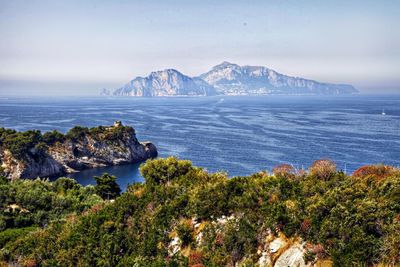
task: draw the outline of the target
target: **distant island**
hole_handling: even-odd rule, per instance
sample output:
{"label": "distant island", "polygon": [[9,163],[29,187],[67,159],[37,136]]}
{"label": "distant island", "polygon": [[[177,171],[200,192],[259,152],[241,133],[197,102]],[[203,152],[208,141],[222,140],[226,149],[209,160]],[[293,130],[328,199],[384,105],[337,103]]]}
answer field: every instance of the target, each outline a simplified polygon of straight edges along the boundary
{"label": "distant island", "polygon": [[319,82],[312,80],[284,75],[266,67],[258,66],[241,66],[227,62],[223,62],[213,68],[209,71],[196,77],[190,77],[174,69],[169,69],[153,72],[148,77],[137,77],[121,87],[114,90],[104,89],[101,91],[101,95],[112,96],[125,96],[148,97],[171,96],[200,96],[231,95],[235,96],[242,95],[272,95],[276,94],[291,95],[301,94],[308,95],[331,95],[350,94],[359,93],[352,85],[346,84],[336,84]]}
{"label": "distant island", "polygon": [[144,161],[149,158],[153,158],[157,156],[157,149],[152,143],[148,142],[140,143],[136,137],[135,130],[129,126],[124,126],[119,120],[112,126],[101,126],[90,128],[76,126],[68,131],[65,135],[55,130],[43,134],[37,130],[31,130],[23,132],[18,132],[11,129],[0,128],[0,174],[11,180],[22,178],[29,178],[59,176],[68,173],[72,173],[81,170],[89,168],[140,162]]}

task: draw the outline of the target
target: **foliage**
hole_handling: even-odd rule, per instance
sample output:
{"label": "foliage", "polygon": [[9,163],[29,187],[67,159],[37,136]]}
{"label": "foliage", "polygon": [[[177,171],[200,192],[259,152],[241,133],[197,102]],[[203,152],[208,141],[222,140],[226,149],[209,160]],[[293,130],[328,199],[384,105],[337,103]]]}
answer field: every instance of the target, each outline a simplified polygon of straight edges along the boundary
{"label": "foliage", "polygon": [[69,139],[76,141],[81,139],[85,137],[85,135],[89,133],[89,128],[86,127],[76,126],[72,128],[66,133],[66,137]]}
{"label": "foliage", "polygon": [[166,159],[161,159],[149,160],[146,164],[141,166],[140,170],[145,180],[147,185],[154,185],[165,184],[170,182],[174,179],[179,179],[179,177],[188,173],[193,168],[190,161],[184,160],[178,160],[174,157],[170,157]]}
{"label": "foliage", "polygon": [[19,237],[24,237],[28,231],[32,231],[39,227],[43,227],[54,221],[60,220],[64,216],[71,213],[80,213],[102,200],[95,193],[92,186],[84,187],[78,184],[75,180],[68,178],[60,178],[53,182],[38,179],[34,180],[29,180],[3,181],[0,185],[0,232],[0,247],[1,247]]}
{"label": "foliage", "polygon": [[23,132],[18,132],[12,131],[6,130],[8,129],[1,128],[0,132],[1,138],[1,143],[18,159],[25,159],[29,155],[34,155],[35,153],[34,149],[37,144],[41,141],[42,137],[40,131],[35,130],[31,130]]}
{"label": "foliage", "polygon": [[176,230],[177,233],[182,243],[182,246],[185,247],[189,246],[194,240],[194,234],[193,227],[191,223],[191,221],[185,220],[177,225]]}
{"label": "foliage", "polygon": [[13,241],[22,236],[28,234],[28,233],[37,229],[36,227],[28,226],[30,227],[16,228],[11,228],[0,232],[0,248],[4,247],[7,243]]}
{"label": "foliage", "polygon": [[291,178],[295,175],[295,170],[293,166],[288,164],[282,164],[273,168],[273,173],[275,176],[279,176]]}
{"label": "foliage", "polygon": [[119,186],[116,182],[116,177],[108,174],[109,173],[105,173],[101,176],[95,176],[94,179],[96,180],[96,184],[97,183],[95,187],[96,193],[104,199],[114,199],[118,196],[120,195],[121,190]]}
{"label": "foliage", "polygon": [[390,166],[388,166],[381,164],[383,165],[366,165],[359,168],[351,175],[354,177],[363,177],[372,176],[378,179],[383,179],[392,174],[392,173],[397,171],[394,167]]}
{"label": "foliage", "polygon": [[321,178],[323,179],[327,179],[336,172],[336,165],[332,160],[328,159],[321,159],[315,161],[310,168],[310,174]]}
{"label": "foliage", "polygon": [[[81,197],[87,203],[92,203],[91,208],[78,208],[76,203],[68,208],[73,214],[62,220],[53,219],[37,225],[45,228],[25,234],[13,236],[0,253],[0,260],[16,262],[32,261],[44,266],[188,266],[214,266],[255,265],[259,258],[257,250],[265,241],[266,232],[283,232],[288,237],[301,238],[309,244],[305,256],[306,260],[312,262],[317,258],[331,258],[335,266],[371,265],[385,262],[394,266],[399,265],[400,173],[396,170],[376,180],[371,174],[348,176],[341,172],[337,172],[334,163],[325,160],[314,163],[308,174],[294,172],[290,170],[269,175],[263,172],[244,177],[236,177],[229,179],[225,173],[209,173],[192,165],[190,161],[168,158],[148,161],[140,167],[146,183],[131,186],[113,202],[97,202]],[[45,185],[30,185],[31,189],[22,196],[18,191],[23,189],[14,188],[16,194],[4,194],[0,192],[1,203],[20,203],[21,208],[33,208],[65,215],[65,209],[60,210],[60,197],[55,201],[44,193],[49,190],[59,196],[68,196],[70,192],[87,190],[70,180],[61,180]],[[171,252],[172,238],[179,237],[180,250],[176,253]],[[4,213],[0,220],[0,226],[9,225]],[[35,211],[38,222],[47,217]],[[26,226],[25,220],[18,219],[18,227]],[[19,202],[3,200],[17,196]],[[107,181],[115,181],[112,176],[106,175]],[[54,207],[46,206],[49,201]],[[5,184],[0,184],[1,191]]]}
{"label": "foliage", "polygon": [[52,130],[54,131],[50,131],[43,134],[43,142],[44,142],[48,145],[52,145],[58,142],[62,143],[65,139],[65,138],[64,134],[61,133],[56,130]]}
{"label": "foliage", "polygon": [[121,140],[123,140],[126,135],[135,135],[135,132],[133,128],[128,126],[121,126],[117,127],[113,127],[106,131],[104,136],[103,139],[108,141],[111,142]]}

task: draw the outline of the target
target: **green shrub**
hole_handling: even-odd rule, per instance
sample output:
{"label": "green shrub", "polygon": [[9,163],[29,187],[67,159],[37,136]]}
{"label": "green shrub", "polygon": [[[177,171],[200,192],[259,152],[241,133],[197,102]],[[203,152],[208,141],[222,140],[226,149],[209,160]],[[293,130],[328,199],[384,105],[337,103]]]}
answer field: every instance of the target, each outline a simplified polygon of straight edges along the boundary
{"label": "green shrub", "polygon": [[16,158],[21,160],[26,159],[27,155],[31,155],[34,153],[33,149],[42,139],[40,131],[34,130],[30,130],[23,132],[16,132],[12,134],[5,136],[3,142],[5,146],[12,154]]}
{"label": "green shrub", "polygon": [[[140,167],[147,183],[130,186],[128,191],[117,197],[119,190],[115,189],[115,177],[107,174],[97,178],[99,185],[83,187],[71,180],[63,178],[53,183],[45,181],[20,181],[0,184],[0,198],[1,202],[0,227],[8,229],[29,224],[44,228],[26,235],[21,235],[7,241],[7,250],[1,250],[0,259],[13,262],[35,259],[39,265],[64,266],[68,265],[113,266],[137,265],[142,266],[187,266],[188,264],[210,266],[256,265],[259,257],[256,250],[266,245],[265,241],[270,233],[277,234],[284,233],[287,237],[296,239],[300,237],[308,244],[305,259],[312,262],[315,258],[330,258],[335,266],[366,266],[384,263],[396,266],[400,264],[400,258],[398,253],[400,221],[400,174],[396,169],[377,179],[371,176],[352,177],[340,172],[334,172],[331,164],[317,164],[310,174],[291,172],[289,177],[285,169],[271,176],[264,172],[245,177],[237,177],[230,179],[223,173],[210,174],[186,161],[169,158],[149,161]],[[170,245],[175,230],[181,241],[180,251],[171,256]],[[95,191],[105,199],[115,191],[115,202],[101,201],[97,195],[92,195]],[[5,211],[11,203],[17,203],[21,208],[15,212]],[[30,213],[21,212],[25,207]],[[200,231],[203,238],[198,240]],[[191,225],[195,217],[196,224]]]}
{"label": "green shrub", "polygon": [[68,131],[66,135],[66,138],[76,141],[81,139],[85,137],[85,135],[89,133],[89,128],[85,127],[77,126],[75,126]]}
{"label": "green shrub", "polygon": [[146,184],[150,186],[153,185],[165,184],[186,174],[193,169],[191,162],[186,160],[178,160],[173,157],[168,157],[170,158],[162,159],[148,160],[145,164],[140,166],[140,171],[146,182]]}
{"label": "green shrub", "polygon": [[22,228],[12,229],[7,229],[0,232],[0,248],[2,248],[9,242],[11,242],[15,240],[19,237],[26,235],[28,233],[37,229],[37,227],[26,227]]}
{"label": "green shrub", "polygon": [[44,142],[48,145],[52,145],[56,143],[56,142],[60,142],[61,143],[65,140],[65,136],[61,133],[56,130],[52,130],[54,131],[50,131],[43,134],[43,142]]}
{"label": "green shrub", "polygon": [[179,223],[176,228],[176,231],[181,241],[183,247],[186,247],[193,243],[194,239],[194,232],[191,224],[190,221],[184,221],[180,223]]}
{"label": "green shrub", "polygon": [[121,190],[117,183],[116,182],[116,177],[108,174],[109,173],[105,173],[101,176],[95,176],[94,179],[96,180],[96,184],[97,183],[95,187],[96,193],[104,199],[114,199],[118,196],[120,195]]}

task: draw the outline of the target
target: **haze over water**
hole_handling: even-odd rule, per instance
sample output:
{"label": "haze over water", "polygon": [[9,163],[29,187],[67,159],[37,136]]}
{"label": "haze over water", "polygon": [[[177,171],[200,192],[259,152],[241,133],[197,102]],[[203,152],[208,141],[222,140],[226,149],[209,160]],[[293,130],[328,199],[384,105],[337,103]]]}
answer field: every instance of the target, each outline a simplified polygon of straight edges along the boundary
{"label": "haze over water", "polygon": [[[110,125],[116,120],[122,120],[123,124],[135,127],[139,141],[152,141],[157,147],[161,158],[173,155],[183,159],[192,160],[195,165],[203,167],[210,171],[226,170],[230,176],[246,175],[263,170],[270,170],[275,166],[282,163],[289,163],[298,168],[306,168],[316,159],[329,158],[335,161],[340,169],[350,172],[365,164],[383,163],[397,166],[400,162],[400,96],[369,96],[356,95],[335,97],[315,96],[212,97],[186,98],[2,98],[0,102],[0,126],[19,130],[38,129],[45,131],[56,129],[63,132],[76,125],[88,126]],[[142,180],[138,171],[138,165],[129,165],[87,170],[72,176],[83,184],[94,183],[92,175],[99,175],[106,171],[116,175],[121,186],[125,189],[127,184]],[[386,115],[381,115],[384,108]]]}

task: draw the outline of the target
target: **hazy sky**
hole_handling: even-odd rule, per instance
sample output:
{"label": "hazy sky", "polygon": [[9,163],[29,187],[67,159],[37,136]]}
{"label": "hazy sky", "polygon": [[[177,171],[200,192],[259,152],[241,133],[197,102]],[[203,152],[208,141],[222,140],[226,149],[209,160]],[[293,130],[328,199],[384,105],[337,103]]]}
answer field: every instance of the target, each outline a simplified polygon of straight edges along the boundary
{"label": "hazy sky", "polygon": [[329,82],[351,83],[364,92],[400,92],[400,1],[316,1],[286,1],[282,0],[266,1],[189,1],[71,1],[38,1],[0,0],[0,94],[38,94],[42,93],[61,94],[84,94],[97,93],[101,87],[118,87],[137,76],[146,76],[150,71],[168,68],[175,68],[189,75],[199,75],[224,60],[243,65],[263,65],[285,74]]}

